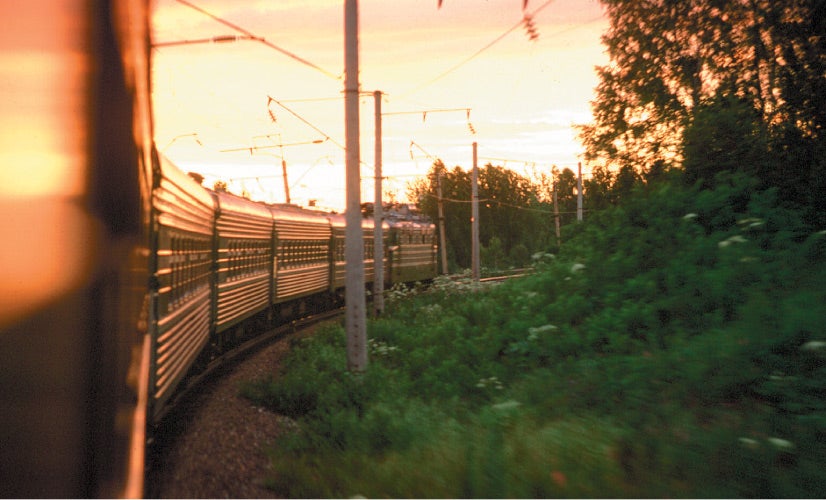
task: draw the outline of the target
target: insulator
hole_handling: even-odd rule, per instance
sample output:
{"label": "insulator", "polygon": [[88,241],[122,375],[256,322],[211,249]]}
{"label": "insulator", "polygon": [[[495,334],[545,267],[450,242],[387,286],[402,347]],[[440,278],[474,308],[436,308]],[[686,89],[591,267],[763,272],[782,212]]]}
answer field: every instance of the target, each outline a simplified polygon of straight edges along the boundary
{"label": "insulator", "polygon": [[524,25],[526,33],[531,41],[536,41],[539,37],[536,27],[531,15],[527,14],[524,17]]}

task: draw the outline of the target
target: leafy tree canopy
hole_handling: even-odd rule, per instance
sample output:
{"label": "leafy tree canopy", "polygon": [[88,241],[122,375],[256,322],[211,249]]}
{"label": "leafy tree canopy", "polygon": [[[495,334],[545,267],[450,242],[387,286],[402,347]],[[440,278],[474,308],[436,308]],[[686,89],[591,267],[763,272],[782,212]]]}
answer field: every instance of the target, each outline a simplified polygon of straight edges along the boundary
{"label": "leafy tree canopy", "polygon": [[594,122],[579,127],[588,160],[613,169],[628,167],[645,174],[666,164],[682,166],[691,171],[688,179],[712,179],[715,173],[734,169],[758,175],[765,186],[778,186],[785,199],[821,210],[818,204],[824,193],[824,128],[826,116],[826,0],[795,0],[781,3],[772,0],[603,0],[611,26],[603,37],[611,62],[597,69],[600,79],[592,105]]}

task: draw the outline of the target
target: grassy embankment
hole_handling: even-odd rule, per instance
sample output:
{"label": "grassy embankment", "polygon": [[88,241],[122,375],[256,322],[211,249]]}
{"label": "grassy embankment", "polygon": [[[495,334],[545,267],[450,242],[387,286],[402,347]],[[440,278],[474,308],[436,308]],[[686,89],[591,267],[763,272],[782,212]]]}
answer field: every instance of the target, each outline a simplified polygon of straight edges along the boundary
{"label": "grassy embankment", "polygon": [[708,192],[666,184],[642,191],[619,208],[592,215],[586,223],[572,229],[559,255],[539,258],[535,275],[476,292],[439,282],[427,293],[393,295],[386,316],[368,325],[370,368],[360,377],[346,372],[343,329],[336,324],[296,344],[279,377],[247,383],[245,395],[297,420],[300,429],[273,448],[271,488],[290,497],[626,497],[820,497],[826,489],[826,233],[805,226],[798,213],[777,207],[772,193],[753,193],[749,181],[740,179]]}

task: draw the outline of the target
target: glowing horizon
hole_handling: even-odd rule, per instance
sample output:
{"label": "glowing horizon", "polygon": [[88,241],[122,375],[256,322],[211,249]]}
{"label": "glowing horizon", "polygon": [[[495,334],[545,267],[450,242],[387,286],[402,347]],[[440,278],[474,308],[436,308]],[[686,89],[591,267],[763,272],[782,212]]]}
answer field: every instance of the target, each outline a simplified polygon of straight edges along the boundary
{"label": "glowing horizon", "polygon": [[[383,91],[383,188],[404,200],[406,185],[414,176],[426,174],[436,156],[449,167],[471,168],[471,142],[479,143],[480,167],[487,158],[502,158],[506,167],[529,163],[543,168],[575,166],[582,151],[571,125],[591,121],[589,103],[597,82],[594,66],[607,62],[599,38],[607,23],[597,0],[531,1],[526,12],[540,11],[532,18],[540,39],[531,42],[522,25],[508,33],[522,18],[521,2],[510,0],[449,0],[438,10],[435,2],[362,0],[360,4],[360,81],[363,92]],[[323,72],[251,39],[230,43],[199,43],[155,48],[153,53],[156,142],[163,153],[184,170],[198,172],[210,179],[225,179],[235,193],[245,189],[258,200],[282,202],[281,153],[288,164],[292,201],[304,205],[312,198],[323,206],[342,208],[344,196],[343,105],[341,76],[343,64],[342,1],[316,0],[285,2],[198,0],[192,4],[318,66]],[[154,42],[197,40],[241,33],[175,0],[157,0],[153,17]],[[364,95],[361,108],[362,201],[373,201],[373,96]],[[250,151],[225,151],[257,146],[269,148]],[[503,39],[481,51],[501,35]],[[321,140],[323,144],[301,144]]]}

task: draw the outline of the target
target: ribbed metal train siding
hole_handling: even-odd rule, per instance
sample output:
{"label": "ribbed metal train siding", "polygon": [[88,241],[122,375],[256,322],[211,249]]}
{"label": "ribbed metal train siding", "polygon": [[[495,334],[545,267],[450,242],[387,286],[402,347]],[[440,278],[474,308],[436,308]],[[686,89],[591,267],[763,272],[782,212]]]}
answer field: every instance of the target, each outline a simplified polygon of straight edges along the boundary
{"label": "ribbed metal train siding", "polygon": [[229,283],[219,287],[218,300],[218,309],[216,329],[219,333],[239,322],[263,310],[268,306],[269,288],[269,274],[264,273],[262,276],[250,278],[241,283]]}
{"label": "ribbed metal train siding", "polygon": [[[273,302],[282,302],[327,290],[329,286],[329,257],[331,232],[329,223],[325,219],[321,219],[317,222],[304,219],[280,219],[276,213],[275,225],[276,239],[276,265],[275,282],[273,292]],[[286,262],[281,257],[294,245],[310,245],[317,249],[303,261],[294,263]]]}
{"label": "ribbed metal train siding", "polygon": [[[339,227],[333,227],[333,268],[332,289],[337,290],[345,287],[346,279],[346,263],[344,256],[345,228]],[[365,257],[364,264],[364,276],[365,284],[371,284],[375,279],[374,238],[373,227],[363,229],[364,253]],[[387,248],[386,241],[383,248]],[[387,263],[382,259],[383,265]]]}
{"label": "ribbed metal train siding", "polygon": [[391,264],[392,282],[409,282],[430,279],[436,274],[436,248],[434,231],[432,227],[427,229],[417,228],[405,228],[398,230],[397,238],[398,246],[393,254]]}
{"label": "ribbed metal train siding", "polygon": [[183,173],[167,166],[154,193],[153,202],[158,228],[156,281],[158,285],[155,307],[157,321],[153,324],[154,346],[152,370],[152,404],[156,413],[171,395],[209,338],[209,301],[212,258],[213,203],[208,194]]}
{"label": "ribbed metal train siding", "polygon": [[241,321],[267,308],[269,304],[270,281],[272,265],[272,248],[271,243],[273,224],[271,213],[267,210],[262,210],[260,214],[253,213],[252,207],[245,212],[235,212],[222,208],[216,224],[218,236],[218,283],[216,325],[216,331],[220,333]]}

